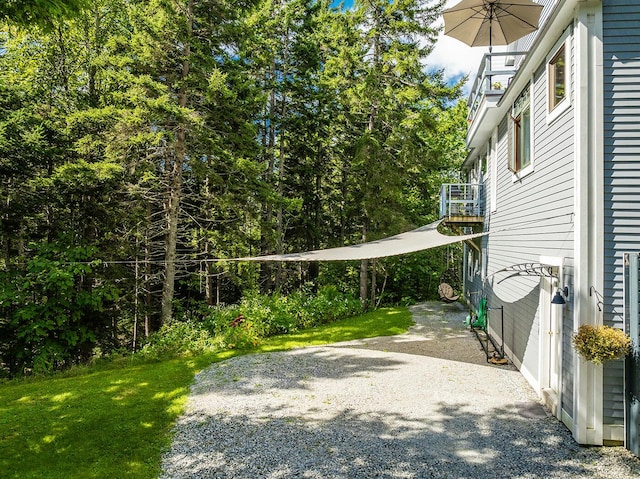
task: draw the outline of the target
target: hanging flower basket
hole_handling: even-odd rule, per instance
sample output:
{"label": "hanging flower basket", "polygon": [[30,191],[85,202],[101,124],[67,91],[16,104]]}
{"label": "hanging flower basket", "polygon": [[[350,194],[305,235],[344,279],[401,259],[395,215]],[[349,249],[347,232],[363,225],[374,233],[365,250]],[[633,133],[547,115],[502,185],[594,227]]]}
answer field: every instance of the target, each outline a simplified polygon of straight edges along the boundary
{"label": "hanging flower basket", "polygon": [[586,360],[598,364],[624,357],[630,353],[631,341],[629,337],[622,330],[613,328],[608,326],[600,326],[582,325],[574,336],[572,342],[574,347],[579,355]]}

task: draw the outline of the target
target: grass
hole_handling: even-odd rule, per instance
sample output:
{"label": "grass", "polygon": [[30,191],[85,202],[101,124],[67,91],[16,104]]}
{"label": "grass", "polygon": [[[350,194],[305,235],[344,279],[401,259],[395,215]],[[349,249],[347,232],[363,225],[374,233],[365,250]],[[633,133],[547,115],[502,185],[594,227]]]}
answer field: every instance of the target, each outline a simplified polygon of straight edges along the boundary
{"label": "grass", "polygon": [[153,478],[159,476],[161,454],[171,443],[171,426],[183,410],[194,375],[209,364],[243,354],[282,350],[354,339],[401,334],[413,323],[408,308],[385,308],[356,317],[292,334],[267,339],[255,350],[229,350],[191,358],[182,358],[150,363],[130,361],[114,362],[107,367],[81,370],[69,375],[36,380],[7,382],[0,387],[0,476],[8,478]]}
{"label": "grass", "polygon": [[299,347],[314,346],[349,340],[373,337],[398,335],[404,333],[413,323],[410,313],[407,308],[384,308],[330,324],[312,328],[296,333],[268,338],[256,349],[261,352],[280,351]]}

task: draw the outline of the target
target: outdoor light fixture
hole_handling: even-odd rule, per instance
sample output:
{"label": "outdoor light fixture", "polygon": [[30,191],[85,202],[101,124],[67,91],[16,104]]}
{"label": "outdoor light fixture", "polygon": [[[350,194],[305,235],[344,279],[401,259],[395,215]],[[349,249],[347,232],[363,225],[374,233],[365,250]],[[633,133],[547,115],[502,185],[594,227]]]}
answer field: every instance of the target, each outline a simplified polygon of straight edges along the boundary
{"label": "outdoor light fixture", "polygon": [[566,298],[567,298],[569,294],[569,290],[568,286],[565,286],[562,290],[558,289],[551,302],[552,304],[556,304],[561,305],[566,304]]}

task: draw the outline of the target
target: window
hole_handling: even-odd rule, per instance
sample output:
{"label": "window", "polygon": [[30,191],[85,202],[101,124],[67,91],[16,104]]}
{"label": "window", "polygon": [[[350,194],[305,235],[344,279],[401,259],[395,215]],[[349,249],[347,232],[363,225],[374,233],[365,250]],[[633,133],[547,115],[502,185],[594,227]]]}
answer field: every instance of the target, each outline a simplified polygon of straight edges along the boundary
{"label": "window", "polygon": [[549,62],[548,65],[548,76],[549,96],[548,98],[549,112],[553,111],[566,97],[566,77],[567,79],[566,68],[567,63],[566,58],[566,49],[564,44],[563,44]]}
{"label": "window", "polygon": [[571,45],[571,27],[568,27],[552,49],[547,57],[546,66],[546,100],[547,104],[546,123],[551,124],[571,107],[571,54],[572,50]]}
{"label": "window", "polygon": [[532,161],[531,148],[531,113],[528,86],[514,104],[509,123],[509,169],[514,172],[520,172],[531,165]]}
{"label": "window", "polygon": [[491,152],[490,157],[490,187],[489,191],[491,196],[490,197],[490,211],[493,212],[497,211],[497,184],[498,186],[497,178],[498,174],[497,161],[497,152],[498,130],[497,126],[494,130],[490,144],[490,148]]}

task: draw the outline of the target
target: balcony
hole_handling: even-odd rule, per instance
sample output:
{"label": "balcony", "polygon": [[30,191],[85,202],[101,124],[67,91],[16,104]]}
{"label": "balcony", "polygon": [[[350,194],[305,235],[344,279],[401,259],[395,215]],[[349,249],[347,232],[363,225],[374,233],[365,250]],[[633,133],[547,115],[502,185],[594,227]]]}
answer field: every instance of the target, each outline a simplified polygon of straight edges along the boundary
{"label": "balcony", "polygon": [[446,224],[457,227],[469,226],[470,227],[483,225],[484,217],[484,186],[481,184],[443,184],[440,193],[440,218]]}
{"label": "balcony", "polygon": [[487,125],[493,124],[489,121],[482,121],[491,109],[496,107],[517,71],[527,52],[498,52],[485,54],[479,68],[468,99],[468,119],[469,128],[468,139],[471,139]]}

